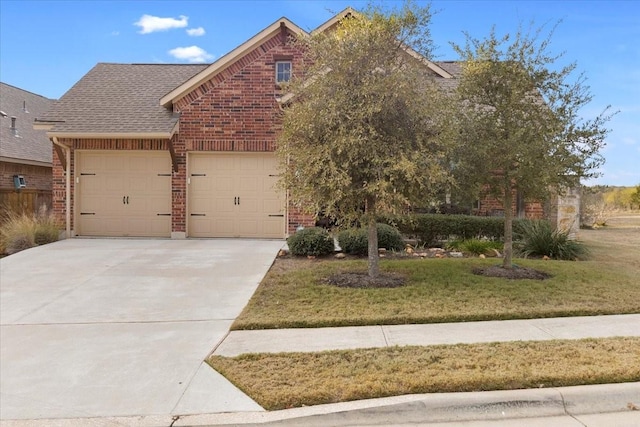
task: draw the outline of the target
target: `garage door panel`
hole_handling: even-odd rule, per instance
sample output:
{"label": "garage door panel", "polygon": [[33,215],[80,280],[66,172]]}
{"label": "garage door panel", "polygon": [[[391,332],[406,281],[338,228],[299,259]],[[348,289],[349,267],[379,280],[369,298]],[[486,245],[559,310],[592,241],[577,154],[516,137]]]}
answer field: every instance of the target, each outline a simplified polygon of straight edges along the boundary
{"label": "garage door panel", "polygon": [[76,188],[76,197],[79,213],[90,213],[94,215],[78,215],[76,229],[77,235],[106,236],[169,236],[171,231],[171,165],[169,153],[150,151],[77,151],[77,174],[79,178]]}
{"label": "garage door panel", "polygon": [[[206,213],[206,218],[189,216],[188,235],[195,237],[235,237],[280,238],[284,237],[284,215],[276,217],[268,217],[274,214],[282,214],[284,206],[284,197],[274,185],[277,180],[275,169],[277,162],[274,153],[189,153],[189,174],[197,173],[206,174],[207,181],[191,178],[188,189],[189,213]],[[204,211],[206,207],[202,199],[214,200],[209,210]]]}
{"label": "garage door panel", "polygon": [[262,210],[263,212],[267,212],[269,214],[278,214],[283,213],[284,209],[284,205],[282,201],[278,199],[273,199],[269,200],[264,200],[263,202],[263,206]]}

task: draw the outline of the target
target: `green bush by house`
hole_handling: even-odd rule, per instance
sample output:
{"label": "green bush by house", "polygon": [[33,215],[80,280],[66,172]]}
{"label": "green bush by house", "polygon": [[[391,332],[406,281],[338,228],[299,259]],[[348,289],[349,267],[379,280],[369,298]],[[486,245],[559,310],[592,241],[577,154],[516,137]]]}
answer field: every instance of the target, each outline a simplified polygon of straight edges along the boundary
{"label": "green bush by house", "polygon": [[[341,231],[338,235],[338,241],[340,246],[345,253],[356,255],[366,255],[368,252],[368,232],[366,228],[354,228]],[[405,246],[400,232],[394,227],[387,224],[377,223],[378,245],[379,248],[384,248],[388,250],[402,250]]]}
{"label": "green bush by house", "polygon": [[292,255],[303,256],[318,256],[330,254],[334,251],[334,241],[327,231],[318,227],[310,227],[298,231],[287,239],[287,244]]}
{"label": "green bush by house", "polygon": [[[431,245],[438,241],[450,240],[452,238],[463,240],[485,238],[489,240],[501,240],[504,236],[504,218],[496,217],[484,217],[464,215],[418,214],[411,214],[398,217],[385,217],[380,220],[385,223],[394,225],[404,235],[418,240],[425,245]],[[513,226],[514,234],[520,233],[523,224],[530,221],[525,219],[514,219]]]}

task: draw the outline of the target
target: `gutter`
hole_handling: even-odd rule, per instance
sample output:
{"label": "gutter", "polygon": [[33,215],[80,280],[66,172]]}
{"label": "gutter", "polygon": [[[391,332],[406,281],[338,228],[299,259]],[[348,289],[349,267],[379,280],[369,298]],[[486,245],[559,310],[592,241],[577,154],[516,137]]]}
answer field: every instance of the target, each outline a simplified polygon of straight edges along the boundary
{"label": "gutter", "polygon": [[65,190],[65,208],[66,238],[71,238],[71,193],[70,195],[71,187],[71,178],[70,174],[71,170],[71,148],[59,142],[57,137],[52,137],[51,140],[55,147],[57,152],[60,153],[59,149],[64,150],[65,155],[60,160],[64,162],[66,192]]}

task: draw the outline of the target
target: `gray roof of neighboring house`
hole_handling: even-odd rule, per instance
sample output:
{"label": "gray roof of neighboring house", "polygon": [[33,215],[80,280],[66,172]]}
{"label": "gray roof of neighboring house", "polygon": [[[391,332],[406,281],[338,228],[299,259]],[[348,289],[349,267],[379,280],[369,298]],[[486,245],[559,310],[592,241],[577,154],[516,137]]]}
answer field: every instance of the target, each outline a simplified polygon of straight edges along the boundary
{"label": "gray roof of neighboring house", "polygon": [[99,63],[80,80],[46,113],[38,117],[39,121],[61,122],[54,125],[50,132],[73,133],[169,133],[174,127],[179,118],[172,111],[161,106],[159,101],[161,97],[207,67],[207,64],[123,64]]}
{"label": "gray roof of neighboring house", "polygon": [[[52,160],[52,151],[51,144],[44,131],[32,129],[34,118],[41,114],[53,105],[53,100],[4,83],[0,83],[0,110],[3,114],[0,118],[0,157],[12,159],[16,161],[21,160],[51,164]],[[12,117],[16,118],[16,133],[11,129]],[[27,106],[24,112],[23,106]]]}
{"label": "gray roof of neighboring house", "polygon": [[446,79],[442,78],[437,80],[438,84],[448,90],[455,90],[458,85],[459,79],[462,73],[462,66],[460,62],[452,61],[439,61],[434,63],[452,75],[454,78],[450,79]]}

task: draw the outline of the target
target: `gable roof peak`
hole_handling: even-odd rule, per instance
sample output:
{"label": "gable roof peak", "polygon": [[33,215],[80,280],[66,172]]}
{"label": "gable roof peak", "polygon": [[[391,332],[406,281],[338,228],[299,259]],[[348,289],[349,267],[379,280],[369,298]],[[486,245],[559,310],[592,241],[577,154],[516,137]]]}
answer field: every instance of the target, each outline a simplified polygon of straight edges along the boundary
{"label": "gable roof peak", "polygon": [[281,17],[254,36],[230,52],[226,54],[211,64],[204,70],[169,92],[160,99],[160,105],[166,107],[177,101],[218,73],[223,71],[234,63],[240,58],[247,54],[286,27],[295,34],[308,35],[308,33],[304,30],[285,17]]}

